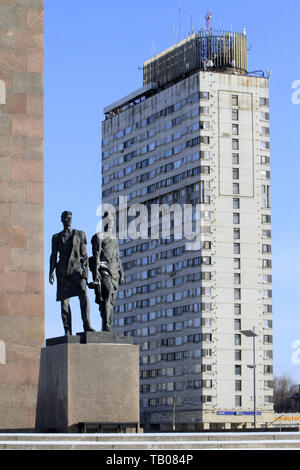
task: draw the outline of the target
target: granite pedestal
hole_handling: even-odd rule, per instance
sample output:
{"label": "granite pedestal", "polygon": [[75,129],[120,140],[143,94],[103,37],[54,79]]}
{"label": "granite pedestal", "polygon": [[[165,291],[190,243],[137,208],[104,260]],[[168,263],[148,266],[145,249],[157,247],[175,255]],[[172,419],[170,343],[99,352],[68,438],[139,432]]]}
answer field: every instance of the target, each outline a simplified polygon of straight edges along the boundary
{"label": "granite pedestal", "polygon": [[129,430],[137,429],[139,424],[139,347],[133,344],[130,338],[119,337],[113,333],[105,332],[86,332],[75,335],[48,339],[46,343],[46,347],[42,349],[41,354],[36,425],[36,432],[79,432],[93,428],[97,430]]}

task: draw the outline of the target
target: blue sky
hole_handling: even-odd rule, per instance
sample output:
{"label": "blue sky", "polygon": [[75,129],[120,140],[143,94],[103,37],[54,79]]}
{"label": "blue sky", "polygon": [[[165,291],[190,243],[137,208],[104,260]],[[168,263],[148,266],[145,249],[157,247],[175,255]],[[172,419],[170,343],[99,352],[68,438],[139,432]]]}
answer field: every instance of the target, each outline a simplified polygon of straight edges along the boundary
{"label": "blue sky", "polygon": [[[250,2],[210,0],[206,3],[195,0],[110,1],[98,0],[45,0],[45,272],[46,338],[64,334],[60,317],[60,304],[55,302],[56,288],[48,284],[48,277],[51,235],[61,230],[60,214],[64,209],[73,211],[73,226],[86,232],[89,242],[98,222],[96,210],[101,201],[101,123],[105,106],[142,86],[142,72],[140,68],[144,61],[175,43],[179,37],[179,5],[181,10],[180,23],[180,39],[187,37],[192,19],[193,28],[204,27],[206,9],[213,11],[212,28],[241,32],[245,26],[250,50],[248,57],[248,71],[272,69],[270,82],[272,211],[274,327],[274,374],[288,373],[300,384],[300,365],[292,361],[292,353],[298,359],[297,349],[292,349],[293,343],[300,339],[300,261],[299,212],[300,188],[299,179],[300,161],[299,157],[300,141],[300,105],[292,103],[292,83],[300,78],[300,46],[299,29],[300,3],[296,0],[279,3],[254,0]],[[82,330],[78,299],[71,299],[74,332]],[[100,329],[99,313],[91,295],[91,319],[95,328]]]}

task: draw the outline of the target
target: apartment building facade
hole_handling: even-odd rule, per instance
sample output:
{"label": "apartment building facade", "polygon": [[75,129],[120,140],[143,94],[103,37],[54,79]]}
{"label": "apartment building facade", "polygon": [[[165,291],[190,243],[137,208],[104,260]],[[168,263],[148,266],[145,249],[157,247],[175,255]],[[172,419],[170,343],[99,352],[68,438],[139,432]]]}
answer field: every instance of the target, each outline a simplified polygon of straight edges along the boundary
{"label": "apartment building facade", "polygon": [[[247,48],[245,34],[225,33],[208,32],[192,35],[144,64],[144,87],[105,108],[105,119],[102,124],[102,202],[115,206],[121,257],[125,274],[125,284],[120,287],[115,307],[114,330],[120,335],[131,336],[140,347],[140,387],[141,423],[146,430],[193,430],[252,427],[256,415],[256,425],[260,427],[273,420],[272,275],[271,242],[269,107],[268,77],[247,73]],[[254,331],[256,355],[254,360],[252,338],[245,335],[246,331]],[[190,231],[183,223],[191,220]]]}

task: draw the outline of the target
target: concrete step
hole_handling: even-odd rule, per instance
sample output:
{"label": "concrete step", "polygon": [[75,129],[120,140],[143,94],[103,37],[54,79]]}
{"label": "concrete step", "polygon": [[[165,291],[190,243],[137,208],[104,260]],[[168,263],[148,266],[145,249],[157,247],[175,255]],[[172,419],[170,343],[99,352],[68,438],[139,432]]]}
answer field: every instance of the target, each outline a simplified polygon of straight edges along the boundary
{"label": "concrete step", "polygon": [[93,441],[12,441],[0,442],[0,450],[105,450],[114,451],[127,450],[131,451],[146,450],[199,450],[235,449],[236,450],[250,449],[255,450],[259,449],[270,450],[278,449],[291,450],[300,450],[300,441],[277,440],[275,441],[248,441],[184,441],[171,441],[145,442],[130,442],[126,443],[123,441],[103,441],[101,442]]}
{"label": "concrete step", "polygon": [[300,440],[300,432],[253,432],[249,433],[229,432],[227,433],[138,433],[93,433],[89,434],[63,433],[25,433],[10,433],[0,434],[0,441],[47,441],[51,440],[58,441],[99,441],[113,441],[117,440],[121,442],[136,442],[169,441],[205,441],[228,441],[253,440],[251,441],[262,440],[266,441],[273,440]]}
{"label": "concrete step", "polygon": [[142,434],[34,434],[18,434],[12,433],[0,434],[0,450],[14,449],[25,450],[128,450],[190,450],[215,449],[300,449],[300,433],[289,432],[275,433],[202,433]]}

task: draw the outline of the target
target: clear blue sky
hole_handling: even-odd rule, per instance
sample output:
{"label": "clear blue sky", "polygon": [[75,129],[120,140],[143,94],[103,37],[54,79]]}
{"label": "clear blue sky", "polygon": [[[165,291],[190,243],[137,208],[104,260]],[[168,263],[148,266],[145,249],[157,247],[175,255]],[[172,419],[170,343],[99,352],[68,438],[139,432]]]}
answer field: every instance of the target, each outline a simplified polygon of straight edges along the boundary
{"label": "clear blue sky", "polygon": [[[139,68],[146,60],[178,41],[179,7],[181,3],[181,39],[188,36],[192,16],[193,29],[204,26],[204,18],[207,8],[213,11],[213,28],[240,32],[246,27],[249,47],[249,71],[272,68],[272,75],[270,80],[272,209],[274,328],[274,362],[275,374],[288,373],[300,384],[300,365],[292,362],[292,343],[300,338],[300,261],[299,212],[300,190],[299,178],[300,168],[300,105],[292,104],[292,83],[300,78],[300,45],[299,30],[300,4],[298,0],[279,2],[254,0],[250,2],[214,0],[206,2],[195,0],[110,1],[98,0],[45,0],[45,264],[46,338],[64,334],[60,317],[60,304],[55,302],[56,288],[48,284],[49,257],[52,234],[61,230],[60,214],[64,209],[73,211],[73,226],[86,232],[89,242],[97,226],[96,208],[101,202],[101,123],[105,106],[142,86],[142,72]],[[72,300],[74,332],[82,330],[78,298]],[[91,295],[91,316],[94,327],[100,329],[99,313]]]}

